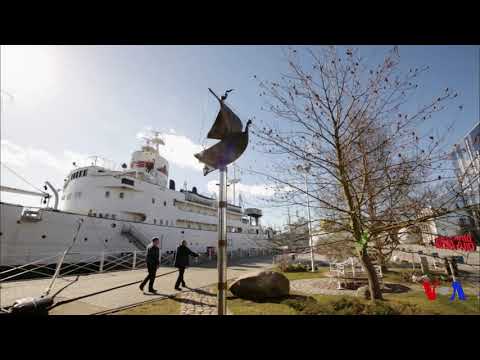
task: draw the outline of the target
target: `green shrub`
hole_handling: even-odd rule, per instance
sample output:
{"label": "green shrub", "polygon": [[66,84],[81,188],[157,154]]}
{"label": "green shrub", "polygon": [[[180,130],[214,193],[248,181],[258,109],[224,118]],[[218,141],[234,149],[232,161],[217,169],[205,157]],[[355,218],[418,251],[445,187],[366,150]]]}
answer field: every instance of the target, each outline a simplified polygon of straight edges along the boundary
{"label": "green shrub", "polygon": [[284,272],[305,272],[309,270],[308,266],[305,265],[300,263],[296,263],[298,264],[286,264],[282,270]]}
{"label": "green shrub", "polygon": [[357,298],[349,298],[343,297],[337,300],[333,300],[325,304],[321,304],[311,297],[305,297],[303,298],[289,299],[282,302],[289,306],[302,315],[324,315],[328,314],[341,315],[409,315],[418,313],[417,305],[405,304],[393,304],[380,301],[373,303],[365,303]]}
{"label": "green shrub", "polygon": [[283,301],[284,304],[289,306],[302,315],[315,315],[324,313],[328,313],[331,309],[325,307],[325,306],[318,303],[314,298],[310,297],[298,297],[300,298],[290,299]]}

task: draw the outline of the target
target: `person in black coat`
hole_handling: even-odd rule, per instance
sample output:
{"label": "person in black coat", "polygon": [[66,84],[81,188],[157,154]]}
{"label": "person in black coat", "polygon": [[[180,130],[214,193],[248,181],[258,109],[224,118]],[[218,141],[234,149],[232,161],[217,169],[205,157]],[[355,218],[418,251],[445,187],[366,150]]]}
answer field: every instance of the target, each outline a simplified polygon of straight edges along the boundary
{"label": "person in black coat", "polygon": [[152,243],[147,247],[147,254],[146,259],[148,274],[146,278],[143,281],[140,286],[140,289],[142,292],[148,280],[149,283],[149,292],[153,293],[157,292],[153,287],[157,269],[160,263],[159,254],[159,250],[158,245],[160,240],[156,237],[152,239]]}
{"label": "person in black coat", "polygon": [[175,290],[181,290],[180,285],[181,283],[183,287],[187,287],[183,279],[185,268],[189,266],[189,256],[198,257],[198,255],[192,251],[186,246],[187,242],[184,240],[182,243],[177,249],[174,266],[179,269],[179,274],[175,286]]}

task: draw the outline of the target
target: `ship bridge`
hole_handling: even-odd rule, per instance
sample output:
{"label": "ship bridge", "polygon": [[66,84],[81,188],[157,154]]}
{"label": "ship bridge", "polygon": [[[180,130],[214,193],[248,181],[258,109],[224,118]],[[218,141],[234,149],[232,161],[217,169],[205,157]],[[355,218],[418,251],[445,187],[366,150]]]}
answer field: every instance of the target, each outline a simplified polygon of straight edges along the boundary
{"label": "ship bridge", "polygon": [[255,226],[260,226],[260,219],[263,215],[261,209],[255,208],[248,208],[244,210],[244,215],[245,215],[244,219],[246,219],[250,225]]}

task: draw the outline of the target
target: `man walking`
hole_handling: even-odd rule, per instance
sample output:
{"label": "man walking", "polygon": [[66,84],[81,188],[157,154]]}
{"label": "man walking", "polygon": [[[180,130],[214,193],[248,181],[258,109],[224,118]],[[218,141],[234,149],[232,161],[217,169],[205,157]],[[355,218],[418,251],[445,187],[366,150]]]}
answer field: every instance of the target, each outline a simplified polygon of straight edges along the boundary
{"label": "man walking", "polygon": [[146,278],[143,281],[140,286],[140,289],[142,292],[148,280],[149,283],[149,292],[154,293],[158,292],[153,288],[153,286],[156,276],[156,272],[160,262],[159,259],[159,247],[158,249],[159,239],[156,237],[154,237],[151,244],[147,248],[147,254],[146,258],[148,274]]}
{"label": "man walking", "polygon": [[192,251],[186,246],[187,242],[184,240],[181,244],[177,249],[175,260],[175,265],[179,270],[179,274],[175,286],[175,290],[181,290],[180,285],[181,283],[183,287],[187,287],[183,279],[185,268],[189,266],[189,256],[199,257],[198,255]]}

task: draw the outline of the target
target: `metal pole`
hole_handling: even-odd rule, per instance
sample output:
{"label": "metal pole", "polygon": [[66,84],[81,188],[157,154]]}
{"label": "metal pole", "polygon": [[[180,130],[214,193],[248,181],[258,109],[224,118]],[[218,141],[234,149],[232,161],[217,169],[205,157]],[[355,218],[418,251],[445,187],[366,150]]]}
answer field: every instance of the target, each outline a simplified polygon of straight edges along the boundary
{"label": "metal pole", "polygon": [[233,186],[233,205],[236,205],[235,200],[235,186],[236,176],[236,172],[235,165],[233,165],[234,172],[233,181],[234,179]]}
{"label": "metal pole", "polygon": [[314,266],[314,257],[313,244],[311,234],[311,217],[309,199],[308,189],[307,180],[307,174],[305,171],[305,184],[307,199],[308,219],[308,226],[309,242],[311,253],[311,271],[313,272],[315,271]]}
{"label": "metal pole", "polygon": [[227,178],[226,168],[220,168],[220,174],[218,212],[219,216],[218,237],[218,255],[217,259],[218,277],[218,288],[217,307],[218,315],[226,315],[226,298],[225,294],[227,286],[226,281],[226,176]]}

